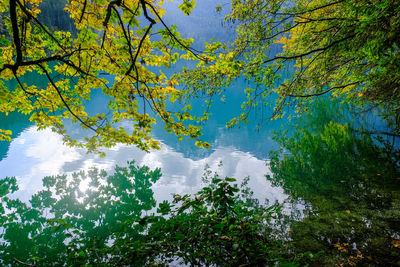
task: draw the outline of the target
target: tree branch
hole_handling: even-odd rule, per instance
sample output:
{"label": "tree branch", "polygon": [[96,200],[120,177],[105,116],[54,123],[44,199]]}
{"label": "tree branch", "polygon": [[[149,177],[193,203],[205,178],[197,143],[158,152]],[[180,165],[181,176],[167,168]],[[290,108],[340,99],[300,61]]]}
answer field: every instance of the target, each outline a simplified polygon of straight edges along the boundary
{"label": "tree branch", "polygon": [[302,98],[306,98],[318,96],[325,94],[335,89],[345,88],[349,86],[361,83],[360,81],[358,82],[354,82],[344,85],[336,86],[332,87],[325,91],[317,93],[310,94],[304,95],[297,95],[287,94],[284,96],[289,97]]}
{"label": "tree branch", "polygon": [[18,23],[17,19],[16,10],[16,0],[11,0],[9,1],[10,9],[10,18],[12,26],[13,36],[14,43],[16,48],[16,63],[14,66],[14,68],[18,68],[19,65],[22,61],[22,56],[21,43],[19,35]]}
{"label": "tree branch", "polygon": [[[201,58],[196,54],[197,53],[202,53],[202,52],[187,46],[181,43],[181,41],[173,34],[169,28],[162,19],[159,15],[155,9],[151,4],[146,2],[143,0],[141,0],[141,2],[145,2],[153,11],[156,15],[157,17],[163,25],[168,32],[171,37],[180,45],[187,50],[191,52],[194,56],[200,60],[205,60]],[[193,51],[197,52],[195,53],[193,52]]]}
{"label": "tree branch", "polygon": [[34,20],[50,38],[54,40],[61,49],[65,52],[66,52],[66,50],[60,43],[58,39],[53,36],[39,20],[31,14],[19,0],[14,0],[10,0],[10,4],[13,1],[15,2],[16,1],[20,7],[21,9],[29,18]]}
{"label": "tree branch", "polygon": [[81,16],[80,17],[79,22],[80,24],[82,20],[86,9],[87,4],[87,0],[84,0],[84,4],[82,10]]}
{"label": "tree branch", "polygon": [[293,13],[282,13],[276,12],[277,13],[272,13],[270,14],[281,16],[298,16],[304,14],[310,13],[318,10],[321,9],[327,8],[327,7],[342,3],[345,0],[340,0],[335,2],[326,4],[318,7],[312,8],[314,9],[306,10],[301,12]]}
{"label": "tree branch", "polygon": [[13,259],[18,263],[26,266],[37,267],[37,265],[27,263],[19,260],[14,257]]}
{"label": "tree branch", "polygon": [[304,57],[312,54],[316,52],[328,50],[329,49],[337,44],[342,42],[348,39],[355,37],[355,33],[351,35],[347,36],[339,40],[334,41],[328,45],[327,46],[311,50],[307,52],[300,54],[292,56],[277,56],[273,58],[263,61],[262,64],[264,64],[275,61],[280,59],[287,60],[295,59]]}
{"label": "tree branch", "polygon": [[155,20],[148,16],[146,5],[146,3],[144,0],[140,0],[145,17],[150,23],[150,24],[146,30],[145,34],[144,34],[139,43],[137,50],[130,66],[128,70],[125,74],[127,77],[133,69],[134,68],[136,68],[136,61],[138,57],[139,53],[145,39],[149,33],[152,27],[156,24]]}
{"label": "tree branch", "polygon": [[61,100],[65,106],[71,114],[74,117],[78,120],[85,126],[90,129],[96,132],[96,129],[89,125],[85,122],[78,116],[74,113],[66,102],[59,89],[54,82],[50,76],[47,70],[40,64],[37,65],[43,70],[49,81],[57,92]]}
{"label": "tree branch", "polygon": [[111,1],[107,7],[107,12],[105,20],[103,23],[103,26],[106,27],[108,23],[111,16],[112,9],[114,5],[120,6],[119,5],[121,4],[121,0],[113,0],[115,1]]}

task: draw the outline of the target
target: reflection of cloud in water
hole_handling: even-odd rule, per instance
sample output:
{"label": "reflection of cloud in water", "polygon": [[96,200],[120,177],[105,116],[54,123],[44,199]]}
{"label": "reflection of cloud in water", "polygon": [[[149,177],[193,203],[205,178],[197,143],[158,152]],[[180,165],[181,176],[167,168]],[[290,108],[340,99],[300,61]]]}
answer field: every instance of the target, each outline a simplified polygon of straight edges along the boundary
{"label": "reflection of cloud in water", "polygon": [[59,174],[61,168],[64,162],[68,162],[79,158],[79,153],[63,145],[61,139],[57,134],[53,133],[49,130],[43,131],[36,131],[36,127],[30,127],[25,130],[16,138],[11,142],[7,156],[0,163],[0,179],[4,177],[14,177],[19,178],[18,183],[19,187],[24,193],[20,192],[24,199],[28,199],[31,194],[41,188],[41,178],[47,175],[52,175]]}
{"label": "reflection of cloud in water", "polygon": [[[140,165],[146,165],[153,169],[159,166],[162,170],[163,176],[154,186],[156,200],[170,199],[173,193],[183,194],[196,192],[201,186],[201,180],[206,164],[210,166],[212,171],[218,171],[221,177],[227,176],[236,178],[240,181],[247,176],[250,176],[249,186],[254,190],[255,196],[261,199],[267,198],[271,201],[283,201],[286,197],[280,188],[272,188],[265,178],[265,174],[269,172],[264,160],[259,160],[250,154],[239,151],[232,147],[222,147],[215,149],[208,157],[196,160],[184,157],[184,155],[175,151],[170,147],[164,145],[161,150],[146,153],[133,146],[119,145],[106,151],[107,155],[104,159],[92,154],[86,154],[84,150],[66,147],[62,142],[61,137],[49,130],[37,131],[34,126],[26,130],[10,144],[10,149],[6,158],[0,162],[0,177],[11,176],[17,176],[21,191],[17,195],[25,200],[29,199],[30,195],[41,188],[41,179],[45,176],[72,172],[96,167],[110,172],[116,164],[124,167],[127,161],[133,160]],[[220,161],[224,164],[222,168],[217,167]]]}
{"label": "reflection of cloud in water", "polygon": [[[256,197],[262,199],[267,198],[272,201],[278,200],[282,202],[285,197],[281,189],[277,188],[272,188],[269,183],[265,180],[265,174],[269,171],[263,160],[259,160],[250,154],[234,150],[232,147],[222,147],[216,149],[209,157],[198,160],[193,160],[189,158],[184,158],[181,153],[174,152],[170,149],[166,148],[147,155],[143,158],[141,164],[152,166],[153,163],[162,168],[163,178],[154,187],[155,191],[163,196],[157,195],[157,199],[167,199],[171,193],[177,193],[181,194],[194,192],[201,188],[201,178],[204,172],[204,169],[207,163],[213,171],[218,171],[221,177],[229,176],[241,180],[247,176],[250,176],[249,186],[254,190]],[[224,164],[220,169],[218,166],[220,161]]]}

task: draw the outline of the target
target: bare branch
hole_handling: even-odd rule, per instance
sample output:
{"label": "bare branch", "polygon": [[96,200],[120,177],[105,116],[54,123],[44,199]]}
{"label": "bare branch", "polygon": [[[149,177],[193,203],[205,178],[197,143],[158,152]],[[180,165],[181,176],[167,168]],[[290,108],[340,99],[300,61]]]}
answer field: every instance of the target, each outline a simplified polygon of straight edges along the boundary
{"label": "bare branch", "polygon": [[154,24],[150,24],[147,29],[145,33],[141,39],[138,46],[137,50],[133,59],[133,61],[130,66],[128,70],[125,75],[128,76],[132,70],[134,68],[135,68],[136,61],[138,57],[140,50],[146,37],[149,33],[153,25]]}
{"label": "bare branch", "polygon": [[[140,0],[144,14],[147,20],[149,20],[150,24],[147,28],[145,33],[142,37],[139,43],[137,50],[130,66],[128,70],[125,75],[128,76],[133,69],[134,68],[136,68],[136,61],[138,57],[139,53],[145,39],[149,33],[152,27],[156,24],[155,20],[148,16],[147,12],[146,3],[144,0]],[[126,34],[125,31],[124,34]]]}
{"label": "bare branch", "polygon": [[140,0],[140,1],[144,15],[147,20],[153,24],[156,24],[155,20],[148,16],[146,5],[146,4],[150,6],[156,14],[158,16],[157,12],[155,12],[155,9],[148,3],[144,1],[146,0]]}
{"label": "bare branch", "polygon": [[145,2],[151,8],[165,28],[168,32],[171,37],[181,46],[192,53],[194,56],[200,60],[204,60],[195,53],[202,53],[202,52],[187,46],[182,43],[172,32],[166,24],[159,15],[155,9],[151,4],[146,2],[143,0],[141,0],[141,2]]}

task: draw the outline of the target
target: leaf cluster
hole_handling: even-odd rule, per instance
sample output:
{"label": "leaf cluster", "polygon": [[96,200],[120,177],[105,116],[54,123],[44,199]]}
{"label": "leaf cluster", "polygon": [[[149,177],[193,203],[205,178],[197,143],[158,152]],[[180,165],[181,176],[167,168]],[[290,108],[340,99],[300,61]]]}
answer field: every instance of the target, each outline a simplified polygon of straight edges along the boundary
{"label": "leaf cluster", "polygon": [[[150,135],[155,122],[165,124],[165,130],[182,138],[186,136],[195,140],[197,145],[201,147],[210,146],[199,139],[201,134],[199,122],[205,118],[185,115],[189,107],[170,104],[177,100],[179,95],[178,82],[161,71],[162,67],[168,67],[180,58],[201,60],[202,56],[195,50],[190,47],[193,40],[181,38],[175,26],[168,26],[162,19],[163,14],[162,1],[135,0],[131,1],[95,1],[79,0],[59,1],[53,5],[35,0],[22,1],[18,0],[0,1],[1,19],[9,34],[0,38],[0,112],[7,114],[13,112],[27,113],[39,129],[50,128],[64,137],[64,142],[68,145],[86,148],[89,152],[94,151],[99,152],[98,147],[110,147],[118,143],[131,144],[147,151],[160,148],[160,143]],[[60,13],[70,17],[71,25],[63,27],[50,26],[45,15],[41,16],[42,8],[46,11],[50,8],[56,16]],[[73,138],[65,126],[67,118],[85,130],[86,139],[80,140]],[[87,107],[94,97],[99,94],[104,96],[108,104],[100,109],[100,112],[90,112]],[[47,80],[46,86],[24,79],[27,72],[32,72],[42,76]],[[195,7],[195,1],[185,1],[180,8],[187,14]],[[15,79],[17,83],[16,88],[10,88],[4,81]],[[3,131],[1,138],[9,140],[9,133]]]}
{"label": "leaf cluster", "polygon": [[212,265],[227,266],[246,264],[253,265],[261,265],[275,262],[279,251],[279,243],[272,234],[271,220],[280,209],[274,206],[266,208],[249,199],[245,200],[239,196],[240,189],[232,184],[237,179],[229,178],[222,179],[214,175],[210,184],[202,189],[192,197],[188,195],[175,195],[172,203],[160,203],[158,211],[168,216],[155,216],[143,217],[141,224],[150,224],[148,231],[148,249],[150,253],[159,252],[154,254],[156,260],[166,264],[173,261],[177,261],[194,266],[208,266]]}
{"label": "leaf cluster", "polygon": [[[392,117],[392,128],[397,132],[399,113],[399,44],[398,40],[400,1],[344,1],[340,0],[296,1],[236,0],[232,2],[231,12],[226,16],[226,20],[236,27],[236,37],[232,43],[223,47],[216,42],[207,47],[212,64],[206,65],[201,61],[195,70],[184,72],[177,77],[188,85],[188,92],[209,95],[220,95],[234,80],[246,78],[249,82],[249,88],[244,88],[246,99],[243,103],[241,113],[226,125],[231,126],[247,121],[249,112],[261,110],[260,124],[264,119],[278,118],[284,115],[288,107],[294,106],[298,110],[302,110],[318,96],[326,95],[365,107],[378,106],[389,121]],[[268,114],[263,108],[272,106],[273,110]]]}

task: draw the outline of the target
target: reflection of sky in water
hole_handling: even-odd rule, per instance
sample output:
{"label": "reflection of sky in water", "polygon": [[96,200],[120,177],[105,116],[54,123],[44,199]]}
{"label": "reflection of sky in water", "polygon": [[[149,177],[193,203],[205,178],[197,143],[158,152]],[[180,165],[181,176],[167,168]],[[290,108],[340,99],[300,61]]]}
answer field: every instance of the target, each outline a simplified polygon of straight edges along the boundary
{"label": "reflection of sky in water", "polygon": [[[158,200],[169,198],[172,193],[192,193],[200,189],[200,183],[206,164],[210,165],[213,170],[217,170],[219,161],[223,161],[223,166],[219,172],[222,176],[228,176],[242,179],[247,176],[251,177],[249,185],[260,199],[268,198],[272,201],[277,200],[283,200],[284,196],[282,190],[278,188],[273,188],[265,181],[265,175],[268,171],[265,161],[269,150],[276,148],[276,144],[271,139],[271,131],[280,128],[282,122],[271,122],[259,132],[255,131],[255,122],[251,119],[249,125],[242,128],[228,131],[224,128],[225,122],[238,114],[243,98],[243,89],[249,86],[243,79],[232,84],[226,92],[226,104],[218,103],[216,109],[210,110],[214,113],[204,130],[204,135],[202,139],[211,143],[212,149],[208,150],[200,150],[195,147],[193,140],[185,140],[181,142],[177,142],[176,136],[166,134],[161,124],[156,125],[153,133],[164,144],[162,149],[148,154],[132,146],[126,146],[120,145],[108,150],[106,158],[100,158],[96,155],[88,154],[83,150],[64,146],[60,136],[48,130],[38,132],[26,122],[26,118],[3,118],[0,123],[2,127],[9,128],[15,133],[13,141],[9,144],[0,144],[0,179],[7,176],[17,176],[21,191],[17,195],[27,201],[31,194],[41,188],[41,179],[45,176],[72,172],[95,167],[109,171],[117,164],[125,167],[127,160],[135,160],[138,165],[147,165],[152,168],[161,167],[163,176],[158,183],[154,186],[155,196]],[[224,14],[230,10],[227,6],[222,13],[217,13],[214,7],[220,2],[213,0],[198,1],[197,7],[190,16],[184,16],[177,8],[177,3],[166,3],[167,13],[164,19],[168,25],[178,25],[179,31],[186,37],[192,37],[196,40],[195,47],[201,49],[203,42],[215,38],[222,40],[230,40],[234,35],[232,25],[221,26]],[[107,105],[107,99],[101,94],[94,92],[90,102],[87,106],[89,112],[97,112]],[[66,127],[71,135],[76,138],[83,138],[87,133],[77,126],[66,122]],[[164,72],[168,73],[179,70],[183,66],[177,65]],[[38,82],[37,77],[26,76],[29,81]],[[23,123],[18,127],[17,122]]]}
{"label": "reflection of sky in water", "polygon": [[[100,158],[96,155],[84,153],[86,151],[67,147],[63,145],[61,137],[50,130],[36,131],[35,127],[29,127],[11,142],[7,156],[0,163],[0,177],[15,176],[18,180],[20,190],[17,195],[24,200],[28,200],[32,194],[41,188],[41,179],[46,176],[72,172],[82,170],[86,170],[91,167],[97,167],[110,172],[115,165],[125,166],[127,161],[133,160],[140,165],[146,165],[152,168],[161,167],[163,176],[153,187],[157,201],[171,198],[171,194],[176,193],[183,194],[196,192],[201,186],[201,180],[206,164],[210,166],[213,171],[218,171],[221,177],[227,176],[236,178],[240,181],[247,176],[250,176],[249,186],[253,189],[256,197],[262,200],[266,198],[273,202],[276,200],[283,201],[285,196],[280,188],[274,188],[266,181],[265,176],[269,171],[264,160],[258,159],[249,153],[242,152],[232,147],[218,147],[207,156],[200,159],[191,159],[164,144],[162,150],[146,153],[133,146],[120,145],[108,150],[106,158]],[[219,161],[223,161],[223,167],[218,167]]]}

